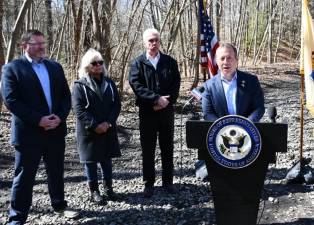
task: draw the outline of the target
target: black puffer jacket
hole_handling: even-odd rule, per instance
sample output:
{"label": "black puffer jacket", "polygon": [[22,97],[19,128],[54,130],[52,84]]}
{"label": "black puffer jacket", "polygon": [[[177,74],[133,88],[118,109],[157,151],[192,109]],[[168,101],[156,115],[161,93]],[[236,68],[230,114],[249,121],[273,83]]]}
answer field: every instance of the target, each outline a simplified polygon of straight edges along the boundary
{"label": "black puffer jacket", "polygon": [[170,102],[169,106],[172,106],[176,101],[179,94],[180,82],[180,74],[178,70],[177,62],[171,57],[167,55],[160,53],[160,58],[156,70],[154,67],[149,61],[146,57],[146,52],[138,57],[132,62],[129,75],[129,82],[136,96],[136,102],[139,107],[147,108],[145,109],[149,110],[153,110],[153,106],[156,102],[160,96],[170,95],[169,102]]}
{"label": "black puffer jacket", "polygon": [[[92,88],[86,77],[74,82],[72,97],[73,108],[77,118],[76,131],[79,155],[81,163],[94,162],[100,162],[109,157],[116,157],[121,156],[119,144],[117,135],[116,122],[120,112],[121,104],[117,89],[113,81],[109,78],[104,78],[108,85],[104,92],[101,99]],[[94,131],[98,124],[106,121],[112,125],[105,134],[98,134]]]}

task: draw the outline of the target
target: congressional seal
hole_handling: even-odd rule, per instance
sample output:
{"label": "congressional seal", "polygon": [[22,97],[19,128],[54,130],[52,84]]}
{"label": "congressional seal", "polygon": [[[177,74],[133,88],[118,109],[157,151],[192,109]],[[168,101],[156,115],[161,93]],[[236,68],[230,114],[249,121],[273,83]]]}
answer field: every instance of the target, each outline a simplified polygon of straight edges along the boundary
{"label": "congressional seal", "polygon": [[229,115],[220,118],[214,122],[211,126],[208,131],[207,138],[207,148],[213,160],[222,166],[232,169],[238,169],[246,167],[253,163],[257,158],[261,151],[261,137],[259,132],[253,122],[244,117],[236,115]]}

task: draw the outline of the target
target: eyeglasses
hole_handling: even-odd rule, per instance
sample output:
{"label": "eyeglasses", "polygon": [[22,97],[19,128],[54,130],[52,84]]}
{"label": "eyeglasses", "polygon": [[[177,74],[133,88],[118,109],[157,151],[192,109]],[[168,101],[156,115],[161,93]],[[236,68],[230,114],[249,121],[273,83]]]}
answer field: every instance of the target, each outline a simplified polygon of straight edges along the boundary
{"label": "eyeglasses", "polygon": [[103,65],[104,61],[100,60],[101,61],[95,61],[90,63],[92,66]]}
{"label": "eyeglasses", "polygon": [[159,42],[159,39],[157,38],[153,38],[155,39],[150,39],[147,41],[151,43],[155,42]]}
{"label": "eyeglasses", "polygon": [[29,45],[34,46],[45,46],[46,44],[46,42],[38,42],[36,43],[32,42],[28,42]]}

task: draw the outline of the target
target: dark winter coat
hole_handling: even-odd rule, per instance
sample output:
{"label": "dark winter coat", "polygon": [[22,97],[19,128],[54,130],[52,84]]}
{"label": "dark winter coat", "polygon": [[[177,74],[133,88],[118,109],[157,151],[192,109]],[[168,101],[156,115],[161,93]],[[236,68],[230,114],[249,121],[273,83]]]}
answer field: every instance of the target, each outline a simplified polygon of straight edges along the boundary
{"label": "dark winter coat", "polygon": [[156,70],[154,67],[146,57],[146,52],[139,56],[132,62],[129,75],[129,82],[136,96],[136,103],[138,106],[146,111],[153,111],[153,107],[156,103],[160,96],[164,96],[169,95],[169,108],[175,103],[177,99],[179,94],[180,84],[180,75],[177,64],[176,60],[169,56],[160,52],[160,58],[157,65]]}
{"label": "dark winter coat", "polygon": [[[82,163],[93,162],[100,162],[108,158],[117,157],[121,156],[117,133],[116,122],[120,112],[121,104],[117,89],[114,83],[110,78],[104,77],[104,79],[108,84],[104,91],[102,87],[102,96],[100,97],[94,90],[91,84],[90,79],[84,78],[74,82],[72,98],[73,109],[77,117],[76,132],[80,160]],[[103,134],[96,134],[95,129],[101,122],[109,122],[112,126]]]}

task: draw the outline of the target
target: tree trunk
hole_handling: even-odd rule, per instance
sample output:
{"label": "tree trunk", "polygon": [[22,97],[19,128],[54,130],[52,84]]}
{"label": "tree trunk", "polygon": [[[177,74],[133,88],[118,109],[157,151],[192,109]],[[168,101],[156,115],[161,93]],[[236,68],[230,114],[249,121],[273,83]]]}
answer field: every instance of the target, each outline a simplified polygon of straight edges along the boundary
{"label": "tree trunk", "polygon": [[73,55],[74,57],[73,62],[76,68],[78,67],[78,60],[80,53],[79,51],[80,47],[80,43],[81,33],[83,21],[83,10],[84,0],[80,0],[79,3],[79,7],[77,13],[76,12],[75,4],[74,0],[71,1],[72,5],[72,12],[74,20],[74,42]]}
{"label": "tree trunk", "polygon": [[92,0],[92,14],[93,28],[94,40],[95,44],[95,48],[100,51],[102,48],[102,42],[101,37],[102,37],[101,33],[100,22],[99,18],[98,11],[99,0]]}
{"label": "tree trunk", "polygon": [[12,32],[11,37],[9,44],[8,49],[6,60],[6,62],[8,62],[12,60],[14,56],[15,45],[17,41],[21,29],[23,24],[25,15],[32,2],[32,0],[24,0],[23,4],[20,10],[17,18]]}
{"label": "tree trunk", "polygon": [[66,11],[62,22],[61,32],[57,48],[56,60],[58,61],[59,59],[60,51],[62,46],[62,42],[66,26],[66,22],[68,17],[68,13],[70,0],[68,0],[67,3],[66,7]]}
{"label": "tree trunk", "polygon": [[279,26],[278,24],[279,28],[278,34],[277,41],[274,58],[274,61],[276,64],[277,60],[277,55],[280,44],[281,34],[282,34],[283,22],[283,1],[281,1],[280,13]]}
{"label": "tree trunk", "polygon": [[[3,12],[4,0],[0,0],[0,72],[2,68],[2,66],[3,66],[5,62],[4,49],[4,41],[2,33],[3,31]],[[0,81],[1,79],[1,74],[3,73],[0,73]]]}
{"label": "tree trunk", "polygon": [[269,19],[269,23],[268,40],[268,48],[267,61],[270,65],[271,64],[273,60],[272,53],[272,32],[273,28],[272,11],[273,7],[272,9],[272,0],[269,0],[269,4],[268,8],[269,14],[268,12]]}
{"label": "tree trunk", "polygon": [[52,10],[51,6],[52,0],[45,0],[45,4],[47,20],[46,28],[47,36],[47,50],[51,51],[50,50],[52,49],[53,41],[53,23],[52,14]]}
{"label": "tree trunk", "polygon": [[102,19],[102,31],[103,29],[102,35],[103,45],[104,49],[101,49],[104,56],[104,60],[106,64],[106,68],[108,68],[109,64],[111,61],[111,38],[110,40],[111,34],[111,30],[112,12],[116,6],[111,4],[116,4],[115,2],[111,2],[111,0],[105,0],[103,7],[103,15],[104,15]]}
{"label": "tree trunk", "polygon": [[[3,66],[5,62],[4,53],[4,43],[2,34],[3,30],[3,8],[4,4],[3,0],[0,0],[0,71],[2,71],[2,66]],[[0,114],[2,111],[2,107],[3,103],[2,96],[0,93]],[[2,73],[0,73],[0,81],[1,79]]]}

